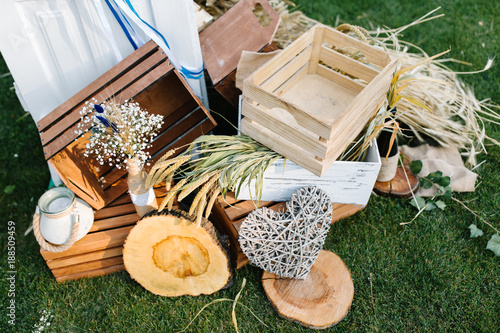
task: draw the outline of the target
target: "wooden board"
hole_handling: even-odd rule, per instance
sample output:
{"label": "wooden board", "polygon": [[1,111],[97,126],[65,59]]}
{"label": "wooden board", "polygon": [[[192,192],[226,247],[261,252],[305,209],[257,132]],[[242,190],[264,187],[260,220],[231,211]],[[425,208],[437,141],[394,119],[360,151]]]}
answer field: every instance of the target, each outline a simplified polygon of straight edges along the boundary
{"label": "wooden board", "polygon": [[[231,261],[234,267],[239,269],[249,263],[248,259],[242,251],[239,245],[238,238],[238,230],[247,215],[252,211],[261,207],[267,207],[276,211],[285,209],[285,202],[261,201],[258,206],[254,201],[246,200],[236,200],[233,192],[229,192],[225,199],[221,196],[218,197],[215,203],[209,220],[217,227],[220,232],[228,236],[230,243]],[[333,204],[333,216],[332,223],[344,218],[353,215],[364,207],[351,204]]]}
{"label": "wooden board", "polygon": [[100,103],[110,99],[119,104],[132,98],[151,114],[160,114],[164,116],[164,122],[157,137],[148,151],[151,155],[153,164],[164,151],[188,144],[197,137],[207,133],[215,126],[215,122],[201,102],[170,62],[163,52],[153,41],[149,41],[122,61],[38,122],[38,127],[45,157],[54,168],[66,186],[72,190],[95,209],[103,208],[127,191],[126,170],[108,166],[99,166],[91,156],[87,158],[83,156],[88,135],[80,136],[75,132],[80,122],[80,112],[85,102],[94,98]]}
{"label": "wooden board", "polygon": [[[327,193],[331,201],[336,203],[355,204],[361,206],[366,206],[370,198],[373,187],[380,171],[381,161],[377,147],[377,142],[375,139],[367,150],[364,161],[335,161],[321,177],[315,175],[289,160],[277,159],[264,173],[262,179],[262,187],[261,200],[265,200],[284,201],[289,199],[294,192],[303,187],[308,186],[316,186]],[[257,200],[255,193],[251,193],[250,189],[254,189],[255,181],[251,181],[249,185],[243,184],[240,190],[238,199],[245,200]]]}
{"label": "wooden board", "polygon": [[[204,61],[207,70],[214,85],[216,85],[234,70],[236,69],[243,50],[256,52],[262,49],[266,45],[271,43],[280,21],[280,17],[265,0],[241,0],[208,27],[200,33],[200,42]],[[259,4],[268,14],[270,21],[268,25],[264,27],[254,14],[254,10]]]}
{"label": "wooden board", "polygon": [[[279,49],[272,41],[280,21],[280,17],[269,5],[266,0],[245,0],[239,2],[208,27],[200,33],[200,41],[205,65],[215,89],[234,107],[238,109],[238,101],[242,91],[235,86],[236,70],[242,51],[269,52]],[[271,21],[268,26],[264,27],[260,24],[253,11],[259,4],[267,12]]]}
{"label": "wooden board", "polygon": [[[246,79],[243,84],[243,95],[241,131],[320,177],[359,134],[385,101],[387,92],[397,61],[384,52],[328,27],[321,25],[317,25],[294,42],[274,58],[262,66]],[[374,62],[369,65],[344,55],[332,47],[358,50],[366,56],[366,60]]]}
{"label": "wooden board", "polygon": [[318,329],[324,329],[335,325],[346,316],[351,306],[354,294],[354,285],[349,270],[343,261],[333,252],[322,250],[319,254],[307,277],[303,280],[296,279],[282,278],[274,274],[264,271],[262,278],[262,283],[267,296],[280,316],[309,328]]}
{"label": "wooden board", "polygon": [[[104,208],[95,212],[93,225],[88,234],[78,241],[69,249],[60,253],[54,253],[43,250],[40,251],[57,282],[63,282],[69,280],[74,280],[87,277],[92,277],[109,274],[124,269],[122,254],[123,245],[130,231],[135,225],[140,218],[137,214],[128,193],[125,193],[116,200]],[[155,190],[159,203],[165,195],[164,187],[158,187]]]}

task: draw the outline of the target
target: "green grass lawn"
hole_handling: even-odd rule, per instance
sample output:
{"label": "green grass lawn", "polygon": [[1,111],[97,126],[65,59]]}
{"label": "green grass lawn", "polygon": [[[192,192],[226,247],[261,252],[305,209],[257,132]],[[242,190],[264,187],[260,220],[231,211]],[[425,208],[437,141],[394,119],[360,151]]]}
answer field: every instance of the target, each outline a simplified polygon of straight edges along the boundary
{"label": "green grass lawn", "polygon": [[[446,209],[425,212],[411,224],[400,226],[401,222],[411,221],[417,211],[404,200],[372,196],[366,208],[357,214],[334,224],[328,235],[324,248],[338,254],[350,269],[355,289],[354,299],[348,315],[338,324],[326,331],[393,332],[500,332],[500,258],[484,248],[494,231],[454,201],[448,201]],[[24,232],[29,226],[38,199],[49,183],[49,176],[34,121],[22,109],[12,88],[13,80],[10,75],[0,75],[0,194],[7,185],[16,185],[12,194],[0,195],[0,222],[2,261],[0,331],[30,332],[37,329],[42,317],[47,317],[50,324],[45,330],[53,332],[172,332],[182,330],[203,306],[218,298],[235,298],[245,278],[247,283],[239,301],[254,312],[266,325],[260,324],[245,307],[237,306],[236,311],[240,332],[304,332],[309,330],[278,316],[267,299],[260,281],[261,271],[251,265],[236,271],[232,288],[207,296],[171,298],[155,296],[133,281],[125,271],[106,276],[57,284],[39,253],[39,248],[32,233],[25,237]],[[326,24],[345,23],[357,24],[367,28],[381,26],[397,27],[411,22],[439,5],[445,17],[407,29],[403,39],[415,43],[431,54],[451,48],[450,57],[472,63],[471,67],[453,63],[454,70],[476,70],[482,68],[487,60],[500,52],[500,2],[491,0],[437,1],[424,2],[387,0],[381,1],[295,0],[305,14]],[[475,170],[480,175],[475,193],[460,194],[455,196],[499,229],[500,183],[500,147],[490,146],[488,155],[480,155],[481,166]],[[189,332],[234,332],[231,317],[231,303],[222,301],[209,307],[190,325]],[[14,328],[7,323],[8,303],[13,297],[8,297],[7,232],[8,221],[15,221],[16,253],[15,268],[17,272],[15,284],[16,324]],[[474,89],[478,98],[500,102],[500,64],[485,73],[462,77]],[[473,222],[486,233],[481,238],[470,239],[468,227]],[[487,125],[487,134],[500,141],[500,126]],[[0,63],[0,74],[9,73],[3,59]]]}

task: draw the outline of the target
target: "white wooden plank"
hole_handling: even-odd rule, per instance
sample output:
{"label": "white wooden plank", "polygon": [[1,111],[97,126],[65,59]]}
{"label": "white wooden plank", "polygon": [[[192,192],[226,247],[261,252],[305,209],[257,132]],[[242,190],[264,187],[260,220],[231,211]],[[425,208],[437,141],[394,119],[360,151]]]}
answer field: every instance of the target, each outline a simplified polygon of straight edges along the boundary
{"label": "white wooden plank", "polygon": [[[357,162],[335,161],[321,178],[292,162],[287,160],[285,166],[282,158],[269,167],[264,174],[263,189],[261,200],[266,201],[287,201],[295,191],[305,186],[316,186],[323,190],[329,195],[330,199],[333,203],[353,204],[365,206],[368,201],[380,169],[381,163],[376,144],[375,139],[368,150],[367,159],[363,162]],[[250,194],[250,189],[254,189],[254,182],[251,182],[250,186],[243,185],[237,200],[256,200],[255,193]]]}

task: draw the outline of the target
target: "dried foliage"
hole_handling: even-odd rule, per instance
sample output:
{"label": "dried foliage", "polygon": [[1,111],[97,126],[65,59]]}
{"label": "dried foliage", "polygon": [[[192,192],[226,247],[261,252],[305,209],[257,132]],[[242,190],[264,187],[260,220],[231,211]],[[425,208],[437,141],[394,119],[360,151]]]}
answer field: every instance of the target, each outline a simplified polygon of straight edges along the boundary
{"label": "dried foliage", "polygon": [[423,50],[412,44],[399,40],[400,34],[408,28],[426,21],[440,17],[443,15],[430,16],[440,8],[437,8],[409,25],[396,29],[380,29],[370,32],[372,42],[386,49],[391,55],[400,59],[402,68],[411,68],[406,75],[412,78],[411,84],[405,87],[405,97],[398,101],[398,120],[407,125],[419,141],[425,141],[427,137],[444,147],[454,147],[461,151],[466,158],[466,162],[470,166],[476,165],[476,154],[486,152],[485,141],[488,140],[496,145],[500,144],[485,134],[484,121],[499,123],[500,118],[498,105],[494,105],[487,100],[479,101],[475,96],[472,88],[465,85],[456,75],[461,74],[474,74],[489,69],[492,64],[492,59],[488,62],[483,70],[467,73],[457,73],[448,68],[444,63],[456,61],[452,59],[433,59]]}
{"label": "dried foliage", "polygon": [[160,211],[166,207],[171,208],[175,199],[181,201],[196,190],[198,190],[197,194],[193,200],[189,212],[196,215],[196,222],[200,223],[204,213],[207,218],[217,197],[221,192],[224,196],[230,191],[239,192],[241,187],[245,182],[249,185],[251,180],[256,180],[254,191],[260,198],[264,171],[275,161],[282,156],[259,143],[247,136],[224,136],[206,135],[200,137],[193,142],[182,155],[169,159],[173,151],[168,152],[152,167],[147,180],[147,185],[157,185],[166,180],[169,187],[170,181],[177,175],[182,179],[172,188],[159,207]]}

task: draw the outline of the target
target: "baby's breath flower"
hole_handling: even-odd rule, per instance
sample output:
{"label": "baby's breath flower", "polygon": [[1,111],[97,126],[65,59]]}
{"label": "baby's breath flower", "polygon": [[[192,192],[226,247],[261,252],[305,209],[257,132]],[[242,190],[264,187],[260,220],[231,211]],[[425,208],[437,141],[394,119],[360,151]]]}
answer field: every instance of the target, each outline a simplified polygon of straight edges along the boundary
{"label": "baby's breath flower", "polygon": [[80,113],[84,115],[79,125],[79,134],[86,132],[89,124],[93,122],[92,133],[86,146],[85,157],[89,154],[95,155],[96,160],[100,165],[109,164],[110,166],[115,165],[120,168],[124,160],[136,157],[143,163],[149,158],[149,154],[143,151],[144,149],[150,147],[149,143],[157,134],[163,123],[163,115],[151,115],[141,109],[138,103],[128,101],[120,106],[109,102],[101,104],[99,119],[95,118],[95,113],[92,106],[98,102],[94,99],[86,102]]}

